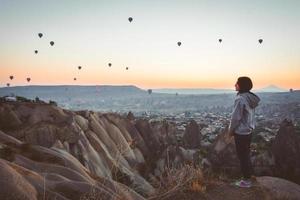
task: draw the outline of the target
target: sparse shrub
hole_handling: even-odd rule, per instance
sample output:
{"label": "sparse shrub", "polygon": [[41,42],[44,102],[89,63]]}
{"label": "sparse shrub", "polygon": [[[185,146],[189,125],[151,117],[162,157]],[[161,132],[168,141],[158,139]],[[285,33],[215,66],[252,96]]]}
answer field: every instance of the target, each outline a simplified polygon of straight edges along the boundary
{"label": "sparse shrub", "polygon": [[92,187],[90,191],[89,192],[84,194],[85,195],[80,196],[80,200],[97,200],[101,199],[106,200],[125,200],[125,199],[116,193],[111,194],[107,192],[103,191],[99,191],[101,190],[94,188],[96,187]]}
{"label": "sparse shrub", "polygon": [[157,199],[162,200],[167,198],[174,194],[193,192],[198,192],[202,193],[205,192],[206,188],[204,181],[202,170],[198,167],[197,167],[190,165],[185,165],[181,168],[167,169],[161,178],[160,186],[157,190],[156,195],[155,193],[152,197],[148,198],[148,200],[152,200]]}
{"label": "sparse shrub", "polygon": [[16,96],[16,100],[20,102],[32,102],[32,100],[26,98],[21,96]]}
{"label": "sparse shrub", "polygon": [[50,100],[49,103],[51,105],[57,106],[58,105],[57,102]]}

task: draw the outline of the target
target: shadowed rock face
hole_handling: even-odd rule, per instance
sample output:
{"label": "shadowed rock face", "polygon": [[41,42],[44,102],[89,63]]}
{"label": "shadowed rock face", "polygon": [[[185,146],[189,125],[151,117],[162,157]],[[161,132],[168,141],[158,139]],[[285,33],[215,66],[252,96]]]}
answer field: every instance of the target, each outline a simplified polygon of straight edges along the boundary
{"label": "shadowed rock face", "polygon": [[157,136],[161,147],[162,146],[164,148],[171,145],[177,145],[176,134],[176,128],[175,124],[173,124],[164,120],[162,121],[157,121],[151,122],[151,126],[153,130],[153,131]]}
{"label": "shadowed rock face", "polygon": [[274,176],[275,164],[275,160],[273,154],[269,151],[271,150],[267,150],[264,152],[254,156],[252,160],[253,160],[254,171],[255,175],[260,176],[260,175],[267,176]]}
{"label": "shadowed rock face", "polygon": [[21,120],[18,117],[16,113],[12,110],[12,106],[5,104],[1,103],[3,104],[0,107],[0,130],[4,130],[2,131],[9,130],[13,130],[19,128],[22,124]]}
{"label": "shadowed rock face", "polygon": [[209,161],[211,162],[213,170],[229,173],[233,175],[236,175],[240,173],[239,162],[238,158],[237,158],[234,140],[234,138],[227,135],[227,130],[225,130],[225,131],[219,134],[210,148],[208,155]]}
{"label": "shadowed rock face", "polygon": [[185,147],[191,149],[198,148],[200,147],[201,137],[200,130],[198,125],[195,120],[191,120],[191,121],[187,126],[183,137],[183,141],[185,145]]}
{"label": "shadowed rock face", "polygon": [[1,186],[0,199],[6,199],[10,198],[11,199],[24,199],[33,200],[37,199],[37,192],[35,188],[19,173],[13,168],[4,160],[0,159],[0,166]]}
{"label": "shadowed rock face", "polygon": [[274,156],[275,160],[275,175],[292,180],[300,185],[300,133],[296,131],[294,126],[292,122],[285,119],[281,124],[278,132],[272,145],[272,152]]}
{"label": "shadowed rock face", "polygon": [[138,119],[140,120],[137,120],[135,126],[143,139],[146,143],[147,148],[151,151],[148,152],[148,155],[144,155],[148,158],[157,158],[162,151],[162,144],[160,143],[158,134],[155,132],[153,130],[150,124],[147,120],[142,119]]}

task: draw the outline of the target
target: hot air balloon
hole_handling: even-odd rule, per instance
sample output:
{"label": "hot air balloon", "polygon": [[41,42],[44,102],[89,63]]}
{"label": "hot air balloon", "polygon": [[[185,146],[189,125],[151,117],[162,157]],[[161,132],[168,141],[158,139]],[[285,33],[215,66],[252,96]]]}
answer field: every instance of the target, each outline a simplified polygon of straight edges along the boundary
{"label": "hot air balloon", "polygon": [[15,77],[11,75],[10,77],[9,75],[10,80],[13,80],[14,78]]}
{"label": "hot air balloon", "polygon": [[38,50],[33,51],[35,52],[36,55],[38,52]]}
{"label": "hot air balloon", "polygon": [[28,78],[26,79],[28,83],[29,82],[31,81],[31,78]]}
{"label": "hot air balloon", "polygon": [[80,66],[78,66],[78,68],[80,71],[82,67]]}
{"label": "hot air balloon", "polygon": [[258,42],[261,44],[263,41],[263,39],[259,39]]}
{"label": "hot air balloon", "polygon": [[10,85],[10,83],[7,83],[6,86],[9,87]]}
{"label": "hot air balloon", "polygon": [[133,19],[132,17],[129,17],[128,20],[130,23],[134,20]]}
{"label": "hot air balloon", "polygon": [[148,94],[151,95],[152,93],[152,89],[148,89]]}
{"label": "hot air balloon", "polygon": [[76,78],[72,79],[75,81],[78,79]]}
{"label": "hot air balloon", "polygon": [[126,67],[126,71],[127,70],[130,68]]}
{"label": "hot air balloon", "polygon": [[43,36],[43,34],[42,33],[38,33],[38,35],[41,39]]}
{"label": "hot air balloon", "polygon": [[113,65],[110,63],[108,63],[108,66],[111,67]]}
{"label": "hot air balloon", "polygon": [[219,39],[220,44],[222,41],[222,39]]}
{"label": "hot air balloon", "polygon": [[54,45],[54,41],[51,41],[50,44],[52,47]]}
{"label": "hot air balloon", "polygon": [[181,42],[177,42],[177,45],[180,46],[181,46],[182,43]]}

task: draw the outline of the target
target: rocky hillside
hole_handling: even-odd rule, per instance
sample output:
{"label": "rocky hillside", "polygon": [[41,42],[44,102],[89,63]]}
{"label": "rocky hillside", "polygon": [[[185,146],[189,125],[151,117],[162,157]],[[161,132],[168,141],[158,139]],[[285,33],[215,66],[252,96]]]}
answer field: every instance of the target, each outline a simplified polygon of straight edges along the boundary
{"label": "rocky hillside", "polygon": [[[226,168],[226,161],[220,163],[220,159],[231,158],[227,151],[232,149],[222,133],[210,147],[201,148],[201,138],[197,133],[201,129],[193,120],[185,130],[184,141],[177,141],[175,124],[165,121],[152,122],[144,119],[136,119],[131,113],[124,117],[114,113],[98,113],[90,111],[79,111],[75,112],[63,109],[56,106],[42,103],[20,102],[0,102],[0,173],[1,177],[0,199],[130,199],[134,200],[179,198],[196,199],[217,199],[226,196],[244,194],[245,199],[251,199],[254,195],[268,199],[278,199],[282,197],[292,199],[300,198],[300,186],[285,180],[268,177],[259,177],[257,187],[247,191],[235,188],[225,181],[212,178],[206,178],[204,171],[208,169],[211,173],[215,171],[216,166]],[[274,148],[276,161],[284,158]],[[298,163],[293,170],[295,174],[299,173]],[[279,191],[276,195],[271,190],[275,188]],[[229,167],[236,166],[234,159]],[[231,191],[226,195],[220,191]],[[283,141],[275,144],[284,145]],[[181,196],[185,193],[192,196]],[[299,155],[293,150],[294,156]],[[283,171],[285,166],[280,165]],[[300,151],[296,147],[295,151]]]}

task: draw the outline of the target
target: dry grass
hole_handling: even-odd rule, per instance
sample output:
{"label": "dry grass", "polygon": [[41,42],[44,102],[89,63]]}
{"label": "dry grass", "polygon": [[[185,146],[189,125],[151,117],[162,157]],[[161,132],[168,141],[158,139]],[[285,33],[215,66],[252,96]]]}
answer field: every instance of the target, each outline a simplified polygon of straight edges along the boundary
{"label": "dry grass", "polygon": [[101,192],[94,187],[93,186],[89,192],[85,194],[80,197],[80,200],[97,200],[101,199],[106,200],[106,199],[113,200],[125,200],[118,195],[117,194],[113,195],[108,195],[107,193]]}
{"label": "dry grass", "polygon": [[181,168],[177,169],[176,168],[172,169],[167,169],[164,174],[161,178],[160,184],[157,190],[156,194],[149,198],[147,199],[150,200],[161,200],[169,198],[172,195],[182,193],[192,192],[203,193],[206,191],[206,187],[204,183],[204,180],[202,171],[200,168],[192,166],[193,165],[185,165]]}

